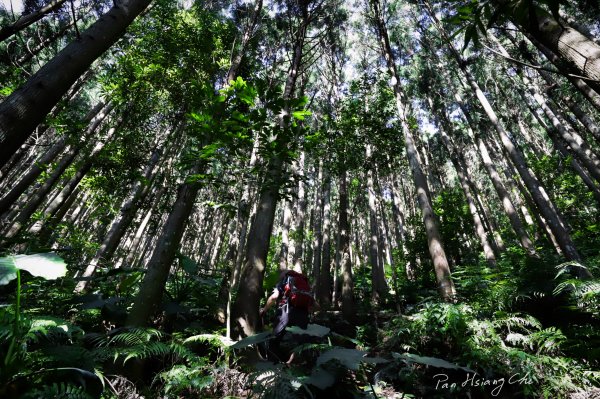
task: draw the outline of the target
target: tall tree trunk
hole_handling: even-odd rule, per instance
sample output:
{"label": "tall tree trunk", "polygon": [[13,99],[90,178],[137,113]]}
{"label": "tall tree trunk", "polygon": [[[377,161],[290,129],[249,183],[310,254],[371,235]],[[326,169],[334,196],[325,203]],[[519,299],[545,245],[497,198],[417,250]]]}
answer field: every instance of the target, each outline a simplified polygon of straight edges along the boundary
{"label": "tall tree trunk", "polygon": [[[583,77],[590,79],[587,83],[598,92],[600,87],[596,82],[600,80],[600,46],[570,26],[564,21],[558,21],[549,13],[534,3],[530,3],[530,9],[526,16],[513,18],[514,22],[525,32],[529,34],[550,50],[559,56],[561,60],[569,67],[566,72],[574,71]],[[509,0],[496,0],[500,4],[505,4]],[[564,67],[559,69],[564,71]]]}
{"label": "tall tree trunk", "polygon": [[480,103],[492,125],[498,134],[504,148],[519,173],[537,205],[553,232],[557,240],[567,259],[578,261],[581,259],[570,236],[553,203],[544,194],[541,184],[533,174],[528,167],[524,156],[520,149],[513,143],[508,134],[500,122],[494,110],[472,75],[444,31],[439,22],[431,10],[429,9],[431,18],[435,21],[438,28],[473,92]]}
{"label": "tall tree trunk", "polygon": [[[267,163],[267,173],[265,177],[265,188],[262,192],[259,201],[256,215],[250,232],[245,266],[242,275],[244,282],[240,287],[233,309],[236,336],[253,334],[256,330],[259,322],[258,312],[268,251],[277,202],[279,198],[279,190],[282,175],[286,166],[279,155],[274,155]],[[301,70],[304,44],[310,22],[313,20],[315,10],[308,12],[309,3],[301,2],[298,7],[301,15],[300,24],[296,30],[292,52],[291,62],[288,73],[283,94],[284,108],[280,128],[285,128],[290,116],[290,101],[295,90],[298,77]],[[284,149],[289,142],[290,138],[281,137],[279,143]]]}
{"label": "tall tree trunk", "polygon": [[228,72],[226,84],[235,79],[237,75],[237,71],[239,70],[249,42],[253,35],[259,20],[263,5],[263,0],[256,0],[254,6],[250,19],[248,20],[241,38],[239,51],[238,49],[232,59],[231,65]]}
{"label": "tall tree trunk", "polygon": [[91,64],[119,39],[134,19],[150,4],[151,0],[124,0],[118,2],[96,22],[83,32],[80,38],[68,45],[26,82],[24,86],[14,92],[0,104],[0,166],[4,165],[15,151],[25,142],[35,128],[82,74],[89,68]]}
{"label": "tall tree trunk", "polygon": [[421,167],[413,137],[407,121],[408,103],[403,99],[404,95],[402,91],[386,27],[379,6],[379,0],[370,0],[373,11],[383,57],[386,61],[389,74],[391,75],[398,113],[404,137],[407,154],[413,175],[418,201],[422,214],[428,241],[428,248],[433,261],[434,269],[440,295],[446,300],[452,300],[455,296],[455,290],[446,254],[443,248],[441,236],[436,218],[430,202],[428,184]]}
{"label": "tall tree trunk", "polygon": [[472,216],[476,235],[477,235],[483,249],[486,260],[490,267],[496,268],[496,261],[494,253],[489,241],[482,222],[476,207],[467,176],[465,172],[466,168],[464,164],[464,159],[460,159],[460,155],[457,154],[455,147],[443,129],[439,130],[443,142],[446,147],[459,178],[460,184],[464,194]]}
{"label": "tall tree trunk", "polygon": [[294,271],[301,272],[303,268],[302,262],[303,254],[303,247],[305,239],[305,225],[306,223],[305,218],[307,207],[304,178],[305,172],[305,152],[301,150],[298,162],[298,174],[299,178],[298,185],[298,205],[296,208],[296,237],[293,258],[292,257]]}
{"label": "tall tree trunk", "polygon": [[60,8],[66,0],[51,0],[44,6],[30,13],[23,15],[15,22],[0,29],[0,42],[1,42],[31,25],[41,19],[48,14]]}
{"label": "tall tree trunk", "polygon": [[347,172],[344,168],[339,175],[339,218],[338,227],[340,232],[339,249],[341,256],[340,262],[342,279],[341,302],[342,314],[346,320],[351,321],[355,318],[356,309],[354,301],[352,267],[352,259],[350,249],[350,225],[348,219],[348,212],[349,204],[348,191]]}
{"label": "tall tree trunk", "polygon": [[[68,143],[67,135],[63,135],[60,139],[53,144],[39,159],[37,159],[29,169],[4,197],[0,201],[0,215],[7,211],[10,207],[40,175],[46,168],[66,147]],[[103,103],[98,103],[88,114],[84,119],[84,123],[88,124],[100,113],[104,105]]]}
{"label": "tall tree trunk", "polygon": [[[146,272],[139,291],[127,320],[127,324],[133,326],[144,326],[155,311],[157,311],[161,302],[166,281],[187,222],[192,211],[199,188],[198,182],[184,182],[179,187],[176,201],[172,207],[167,220],[158,239],[158,242],[146,267]],[[198,162],[190,171],[191,175],[198,174],[201,168]]]}
{"label": "tall tree trunk", "polygon": [[313,212],[314,210],[314,234],[312,246],[312,276],[316,286],[318,285],[319,275],[321,268],[321,261],[323,234],[322,236],[323,218],[322,219],[323,211],[323,168],[322,161],[319,159],[318,167],[318,171],[315,184],[315,198]]}
{"label": "tall tree trunk", "polygon": [[[600,112],[600,92],[589,85],[589,83],[580,78],[568,74],[566,77],[591,104]],[[526,33],[525,35],[531,43],[533,43],[540,51],[550,61],[560,70],[565,70],[564,65],[561,61],[560,57],[531,35]]]}
{"label": "tall tree trunk", "polygon": [[283,222],[281,227],[282,231],[282,236],[281,249],[279,255],[279,269],[282,270],[288,269],[289,240],[289,232],[291,223],[292,213],[292,200],[286,200],[285,203],[283,213]]}
{"label": "tall tree trunk", "polygon": [[[34,194],[28,198],[27,204],[21,210],[5,232],[4,237],[11,238],[17,234],[37,209],[43,202],[51,191],[55,184],[63,174],[64,172],[72,163],[81,150],[83,143],[81,143],[71,147],[67,152],[60,160],[55,168],[46,180],[36,189]],[[85,133],[84,137],[88,137],[95,132],[106,117],[109,110],[102,112],[95,117]]]}
{"label": "tall tree trunk", "polygon": [[32,49],[27,49],[27,53],[19,58],[16,62],[16,65],[21,67],[39,54],[39,53],[57,40],[65,35],[69,29],[71,29],[80,19],[78,17],[75,21],[71,20],[68,24],[66,24],[59,30],[39,43],[39,44]]}
{"label": "tall tree trunk", "polygon": [[[588,131],[600,142],[600,128],[596,122],[590,118],[589,114],[582,109],[572,98],[558,95],[554,89],[558,84],[548,71],[540,69],[538,71],[540,75],[547,83],[550,87],[550,92],[558,102],[559,97],[566,104],[569,109]],[[524,59],[533,65],[540,66],[532,54],[526,51],[523,47],[518,45],[515,38],[511,35],[507,33],[506,37],[518,48],[521,55]],[[490,36],[494,42],[499,44],[498,39],[492,35]],[[598,104],[600,107],[600,93],[598,93]],[[499,45],[501,52],[503,48]]]}
{"label": "tall tree trunk", "polygon": [[[158,190],[153,197],[151,202],[151,206],[147,210],[141,222],[138,226],[133,236],[130,244],[125,248],[128,252],[124,260],[125,266],[130,268],[133,264],[135,257],[138,252],[138,248],[141,242],[147,227],[153,215],[155,210],[159,203],[165,190],[165,186],[163,184]],[[115,267],[120,264],[118,262]]]}
{"label": "tall tree trunk", "polygon": [[331,303],[331,290],[332,284],[331,267],[331,245],[330,241],[331,225],[331,176],[327,167],[324,167],[323,178],[322,185],[323,183],[322,193],[323,209],[322,248],[322,252],[321,271],[320,271],[317,289],[317,297],[320,305],[326,309],[330,307]]}
{"label": "tall tree trunk", "polygon": [[491,180],[495,190],[502,204],[505,213],[509,219],[510,223],[518,238],[521,245],[529,256],[537,256],[535,247],[528,234],[518,214],[507,190],[492,160],[487,146],[480,133],[474,133],[478,130],[463,100],[458,93],[455,93],[455,98],[470,127],[469,129],[472,136],[474,136],[476,149],[479,156]]}
{"label": "tall tree trunk", "polygon": [[[372,291],[372,296],[375,301],[379,301],[380,297],[386,294],[387,287],[383,270],[382,259],[379,257],[380,249],[383,245],[380,241],[378,225],[376,198],[374,179],[374,172],[373,167],[369,167],[367,171],[367,189],[369,213],[369,262],[371,269]],[[372,158],[372,148],[370,144],[366,145],[366,157],[368,163]]]}
{"label": "tall tree trunk", "polygon": [[[157,148],[153,152],[142,174],[142,180],[138,180],[133,186],[128,197],[121,204],[119,215],[113,221],[100,247],[94,256],[88,264],[82,276],[86,278],[90,277],[94,274],[98,264],[102,260],[106,260],[111,258],[118,245],[134,217],[140,203],[143,202],[149,191],[150,185],[143,182],[150,182],[156,166],[160,158],[161,151]],[[89,280],[82,280],[75,286],[75,292],[79,293],[85,290],[89,284]]]}
{"label": "tall tree trunk", "polygon": [[96,156],[101,152],[107,142],[110,141],[116,130],[116,128],[110,128],[105,139],[96,143],[96,144],[90,153],[83,162],[79,165],[75,174],[65,185],[55,198],[46,206],[42,213],[43,217],[34,223],[28,230],[29,233],[34,234],[39,234],[49,220],[54,217],[59,208],[68,198],[86,175],[91,169]]}

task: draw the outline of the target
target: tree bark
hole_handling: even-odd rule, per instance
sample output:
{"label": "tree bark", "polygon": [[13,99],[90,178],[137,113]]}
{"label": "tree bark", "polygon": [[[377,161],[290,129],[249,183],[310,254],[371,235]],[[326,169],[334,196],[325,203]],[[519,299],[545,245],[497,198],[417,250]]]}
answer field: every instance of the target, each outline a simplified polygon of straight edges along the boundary
{"label": "tree bark", "polygon": [[295,241],[294,252],[292,260],[294,270],[301,273],[303,268],[302,262],[303,254],[304,254],[303,247],[305,239],[305,227],[306,223],[305,218],[307,207],[304,178],[305,172],[305,152],[301,151],[298,162],[298,173],[299,177],[298,186],[298,205],[296,208],[296,221],[297,221],[295,230],[297,239]]}
{"label": "tree bark", "polygon": [[[578,74],[589,79],[587,83],[598,92],[600,87],[596,81],[600,81],[600,46],[575,29],[571,27],[564,21],[558,21],[550,14],[535,4],[531,3],[528,15],[521,18],[513,18],[514,22],[543,45],[556,54]],[[509,0],[496,0],[501,5]]]}
{"label": "tree bark", "polygon": [[132,21],[150,4],[151,0],[124,0],[118,2],[96,22],[81,34],[80,38],[68,45],[26,82],[24,86],[12,93],[5,101],[0,104],[0,166],[4,165],[15,151],[21,146],[52,108],[94,61],[116,42],[123,34]]}
{"label": "tree bark", "polygon": [[[186,225],[193,208],[200,185],[196,182],[184,182],[179,187],[176,200],[170,212],[151,257],[146,267],[146,272],[139,291],[127,320],[127,324],[131,326],[146,326],[151,315],[158,310],[163,296],[163,291],[178,247]],[[199,173],[200,167],[197,163],[189,173],[192,175]]]}
{"label": "tree bark", "polygon": [[483,249],[485,258],[490,267],[495,268],[496,266],[496,259],[475,204],[475,200],[471,191],[467,176],[465,172],[466,168],[464,164],[464,159],[460,159],[460,155],[457,154],[456,149],[444,130],[443,128],[439,130],[443,142],[446,147],[456,171],[471,214],[473,219],[475,232]]}
{"label": "tree bark", "polygon": [[382,14],[379,8],[379,0],[370,0],[371,5],[374,12],[376,26],[380,42],[382,54],[386,61],[389,74],[391,75],[398,113],[404,136],[406,149],[416,188],[418,201],[422,214],[428,241],[428,246],[433,262],[439,292],[444,300],[452,300],[455,296],[455,289],[451,277],[450,267],[443,246],[438,224],[430,202],[428,184],[421,167],[413,137],[407,121],[408,102],[404,101],[403,94],[397,72],[394,58]]}
{"label": "tree bark", "polygon": [[[99,249],[86,267],[82,277],[89,278],[94,274],[98,264],[102,260],[110,259],[130,224],[135,216],[139,204],[143,202],[149,191],[150,184],[145,182],[150,182],[156,165],[157,165],[161,155],[161,151],[156,148],[151,156],[149,161],[142,174],[142,180],[138,180],[133,186],[128,197],[121,204],[119,215],[113,221]],[[79,293],[85,290],[89,284],[89,280],[82,280],[75,286],[75,293]]]}
{"label": "tree bark", "polygon": [[327,167],[324,167],[323,178],[322,185],[323,183],[322,194],[323,208],[322,249],[322,253],[321,268],[319,276],[317,292],[317,297],[320,305],[327,310],[331,305],[331,289],[332,285],[331,266],[331,245],[330,241],[331,225],[331,176]]}
{"label": "tree bark", "polygon": [[528,234],[517,212],[509,194],[491,158],[487,145],[479,133],[474,133],[477,131],[475,123],[471,117],[469,112],[463,100],[458,93],[455,93],[455,98],[460,108],[470,127],[469,129],[476,142],[475,145],[478,154],[491,180],[497,194],[502,204],[503,208],[520,243],[528,255],[533,256],[537,256],[535,247]]}
{"label": "tree bark", "polygon": [[[234,336],[250,335],[256,331],[259,320],[258,312],[262,290],[262,286],[276,206],[279,199],[279,191],[282,175],[286,166],[279,155],[274,155],[267,163],[267,172],[264,186],[258,204],[257,212],[250,232],[245,266],[242,275],[244,282],[240,287],[233,309],[235,327]],[[299,2],[300,22],[295,32],[291,61],[287,76],[283,94],[284,107],[283,116],[280,121],[280,128],[285,128],[290,116],[290,103],[302,65],[303,49],[309,26],[314,17],[315,8],[309,13],[309,3]],[[290,138],[280,137],[278,144],[282,148],[286,148]]]}
{"label": "tree bark", "polygon": [[[68,139],[66,135],[62,135],[60,139],[53,144],[31,167],[2,199],[0,199],[0,215],[7,211],[10,207],[40,175],[47,167],[66,147],[68,143]],[[104,105],[103,103],[98,103],[88,114],[84,119],[84,123],[88,124],[100,113]]]}
{"label": "tree bark", "polygon": [[23,15],[15,22],[0,29],[0,42],[1,42],[31,25],[41,19],[46,15],[60,8],[66,0],[52,0],[39,9],[30,13]]}
{"label": "tree bark", "polygon": [[543,215],[557,240],[567,259],[577,261],[582,260],[553,203],[544,194],[543,188],[538,180],[533,174],[528,167],[524,156],[520,149],[513,143],[508,134],[500,122],[494,110],[472,75],[458,52],[455,48],[432,11],[429,9],[431,18],[435,21],[438,28],[450,50],[468,84],[481,105],[497,133],[506,152],[519,173],[537,205],[540,211]]}
{"label": "tree bark", "polygon": [[43,217],[34,223],[28,230],[29,233],[34,234],[39,234],[49,220],[53,217],[65,200],[70,196],[81,181],[90,170],[96,157],[102,150],[107,142],[111,139],[115,132],[116,128],[110,128],[104,141],[98,141],[90,153],[78,168],[73,177],[69,180],[58,194],[46,207],[42,212]]}

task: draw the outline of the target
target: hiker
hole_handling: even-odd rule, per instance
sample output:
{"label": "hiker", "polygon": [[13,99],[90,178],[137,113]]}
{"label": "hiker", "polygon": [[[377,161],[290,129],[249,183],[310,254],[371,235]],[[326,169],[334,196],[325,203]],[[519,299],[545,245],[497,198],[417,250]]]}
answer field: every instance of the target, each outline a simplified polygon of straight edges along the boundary
{"label": "hiker", "polygon": [[[313,307],[318,308],[318,304],[314,300],[307,277],[300,273],[283,269],[280,273],[280,280],[273,290],[264,307],[258,312],[261,317],[274,305],[278,305],[273,325],[273,333],[275,337],[270,344],[271,348],[275,351],[279,350],[279,345],[285,334],[285,328],[289,326],[297,326],[303,329],[307,328],[309,320],[309,312]],[[293,351],[285,364],[290,364],[294,358]],[[300,343],[304,343],[304,338],[299,338],[295,339]]]}

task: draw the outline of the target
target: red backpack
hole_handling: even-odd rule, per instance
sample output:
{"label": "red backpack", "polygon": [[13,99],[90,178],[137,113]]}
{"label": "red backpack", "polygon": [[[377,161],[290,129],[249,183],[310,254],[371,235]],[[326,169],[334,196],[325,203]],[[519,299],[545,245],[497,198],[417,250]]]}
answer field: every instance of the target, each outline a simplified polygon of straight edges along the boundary
{"label": "red backpack", "polygon": [[284,286],[284,297],[289,299],[289,302],[293,307],[308,310],[309,308],[314,302],[313,294],[310,290],[310,285],[307,277],[300,273],[293,271],[288,271],[286,274],[286,282]]}

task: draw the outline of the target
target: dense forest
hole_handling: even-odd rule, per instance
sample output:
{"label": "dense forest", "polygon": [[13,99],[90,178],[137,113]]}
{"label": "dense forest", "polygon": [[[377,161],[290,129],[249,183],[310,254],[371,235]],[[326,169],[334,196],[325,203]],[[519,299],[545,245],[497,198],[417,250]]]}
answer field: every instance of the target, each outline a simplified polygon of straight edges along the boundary
{"label": "dense forest", "polygon": [[[600,398],[600,9],[598,0],[2,0],[0,7],[0,398],[565,398]],[[277,309],[262,308],[287,269],[307,275],[315,301],[307,328],[290,323],[281,342],[291,361],[274,356],[272,319]]]}

